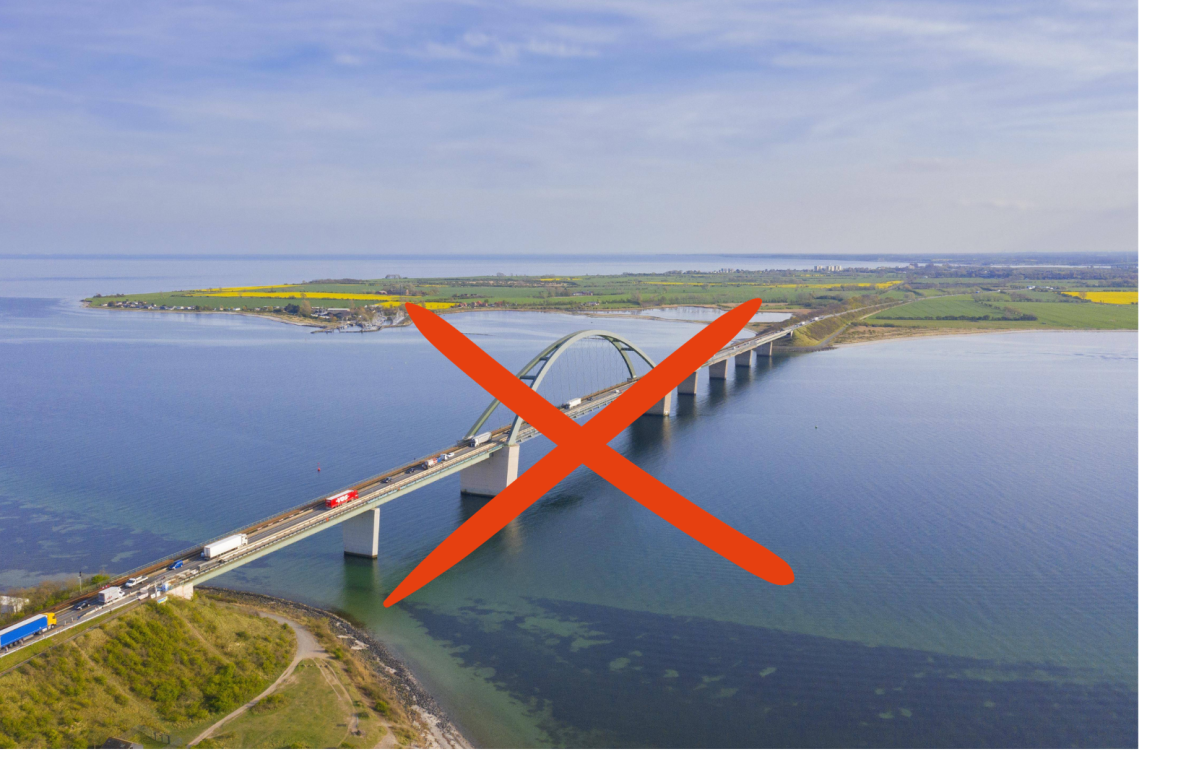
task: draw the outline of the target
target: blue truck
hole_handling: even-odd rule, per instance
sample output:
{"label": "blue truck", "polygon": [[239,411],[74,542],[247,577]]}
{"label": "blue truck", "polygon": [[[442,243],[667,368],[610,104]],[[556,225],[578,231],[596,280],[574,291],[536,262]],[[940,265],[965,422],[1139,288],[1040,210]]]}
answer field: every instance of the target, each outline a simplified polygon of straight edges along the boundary
{"label": "blue truck", "polygon": [[42,613],[26,619],[10,626],[0,629],[0,650],[7,649],[11,646],[33,635],[41,633],[56,625],[55,613]]}

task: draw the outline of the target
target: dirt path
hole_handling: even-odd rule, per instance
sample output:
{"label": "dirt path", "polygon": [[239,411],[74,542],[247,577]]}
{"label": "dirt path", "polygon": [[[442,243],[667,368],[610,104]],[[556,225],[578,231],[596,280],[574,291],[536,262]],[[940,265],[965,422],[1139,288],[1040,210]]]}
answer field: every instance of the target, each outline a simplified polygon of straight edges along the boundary
{"label": "dirt path", "polygon": [[309,658],[328,658],[327,654],[312,633],[291,619],[270,613],[259,611],[259,615],[290,626],[296,634],[297,644],[295,657],[281,675],[265,690],[249,702],[235,710],[211,726],[196,737],[187,746],[193,747],[212,735],[223,726],[241,715],[263,698],[271,694],[290,677],[300,662]]}

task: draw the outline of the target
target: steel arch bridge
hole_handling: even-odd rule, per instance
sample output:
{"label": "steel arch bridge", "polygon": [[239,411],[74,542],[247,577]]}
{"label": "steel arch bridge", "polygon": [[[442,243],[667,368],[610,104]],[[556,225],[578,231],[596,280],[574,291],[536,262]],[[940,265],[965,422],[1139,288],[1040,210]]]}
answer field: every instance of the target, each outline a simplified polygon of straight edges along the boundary
{"label": "steel arch bridge", "polygon": [[[644,360],[651,370],[657,365],[643,350],[617,334],[602,330],[583,330],[566,335],[549,345],[523,367],[517,375],[521,380],[529,382],[532,390],[537,391],[552,365],[573,345],[586,339],[600,339],[607,342],[618,352],[628,372],[628,383],[638,379],[635,367],[629,357],[630,351]],[[478,434],[490,416],[500,405],[499,399],[493,399],[463,438],[468,439]],[[519,434],[524,422],[520,416],[516,415],[510,429],[506,442],[509,447],[519,442]]]}

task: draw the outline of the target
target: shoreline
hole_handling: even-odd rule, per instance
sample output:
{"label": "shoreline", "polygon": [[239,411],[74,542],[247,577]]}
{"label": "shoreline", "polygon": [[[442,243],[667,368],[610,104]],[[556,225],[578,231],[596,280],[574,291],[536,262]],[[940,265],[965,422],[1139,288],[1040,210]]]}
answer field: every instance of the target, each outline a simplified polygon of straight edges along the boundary
{"label": "shoreline", "polygon": [[831,344],[823,349],[833,349],[874,344],[890,341],[942,337],[964,336],[986,334],[1039,333],[1139,333],[1139,329],[1107,328],[977,328],[973,329],[947,329],[941,330],[931,329],[925,333],[905,333],[887,337],[866,339]]}
{"label": "shoreline", "polygon": [[339,639],[353,639],[353,643],[344,643],[347,650],[356,651],[382,684],[391,689],[398,699],[413,711],[415,724],[426,733],[426,748],[439,749],[470,749],[474,747],[437,701],[415,677],[404,663],[366,630],[355,625],[342,615],[320,608],[283,598],[234,589],[210,586],[200,586],[195,590],[226,596],[236,601],[266,608],[283,608],[329,620]]}
{"label": "shoreline", "polygon": [[[829,343],[807,347],[775,346],[775,354],[799,354],[888,341],[996,333],[1041,332],[1061,333],[1076,332],[1109,332],[1138,333],[1140,329],[1112,328],[984,328],[906,329],[900,333],[845,342],[833,340]],[[652,321],[677,322],[707,325],[709,321],[678,319],[639,314],[628,310],[607,312],[602,310],[584,311],[543,308],[521,309],[504,308],[464,309],[447,311],[445,316],[452,314],[489,312],[523,312],[561,314],[583,316],[638,319]],[[319,323],[304,322],[272,313],[217,311],[164,312],[159,310],[122,309],[110,311],[145,311],[160,313],[247,316],[263,318],[286,324],[309,328],[313,334],[324,331]],[[646,307],[646,309],[663,308],[708,308],[720,311],[720,306],[689,304]],[[398,325],[386,326],[380,330],[404,327],[412,324],[409,319]],[[81,309],[101,311],[101,307],[92,307],[81,302]],[[912,332],[916,330],[927,330],[932,332]],[[770,323],[750,323],[765,326]]]}

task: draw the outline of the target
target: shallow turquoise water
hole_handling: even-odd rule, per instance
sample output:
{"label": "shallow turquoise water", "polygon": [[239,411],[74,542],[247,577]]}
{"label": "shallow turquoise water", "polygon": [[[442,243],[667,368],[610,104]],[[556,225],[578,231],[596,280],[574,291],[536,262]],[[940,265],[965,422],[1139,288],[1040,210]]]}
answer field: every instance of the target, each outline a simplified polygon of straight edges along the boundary
{"label": "shallow turquoise water", "polygon": [[[488,543],[401,608],[382,610],[381,599],[427,552],[482,504],[448,480],[386,505],[379,561],[344,560],[338,533],[320,534],[214,582],[341,608],[356,615],[403,655],[476,743],[487,745],[971,746],[1136,744],[1137,347],[1135,334],[1035,333],[881,343],[772,359],[679,403],[670,420],[641,420],[614,441],[616,449],[693,500],[781,554],[796,569],[796,583],[782,588],[761,583],[671,528],[583,468]],[[445,445],[468,427],[488,398],[409,329],[366,335],[314,336],[299,328],[243,317],[81,311],[65,301],[11,298],[0,301],[0,360],[0,418],[0,585],[78,571],[124,569]],[[697,330],[695,324],[495,312],[455,316],[454,323],[513,369],[558,335],[593,325],[617,331],[659,359]],[[540,439],[521,451],[525,468],[551,446]]]}

